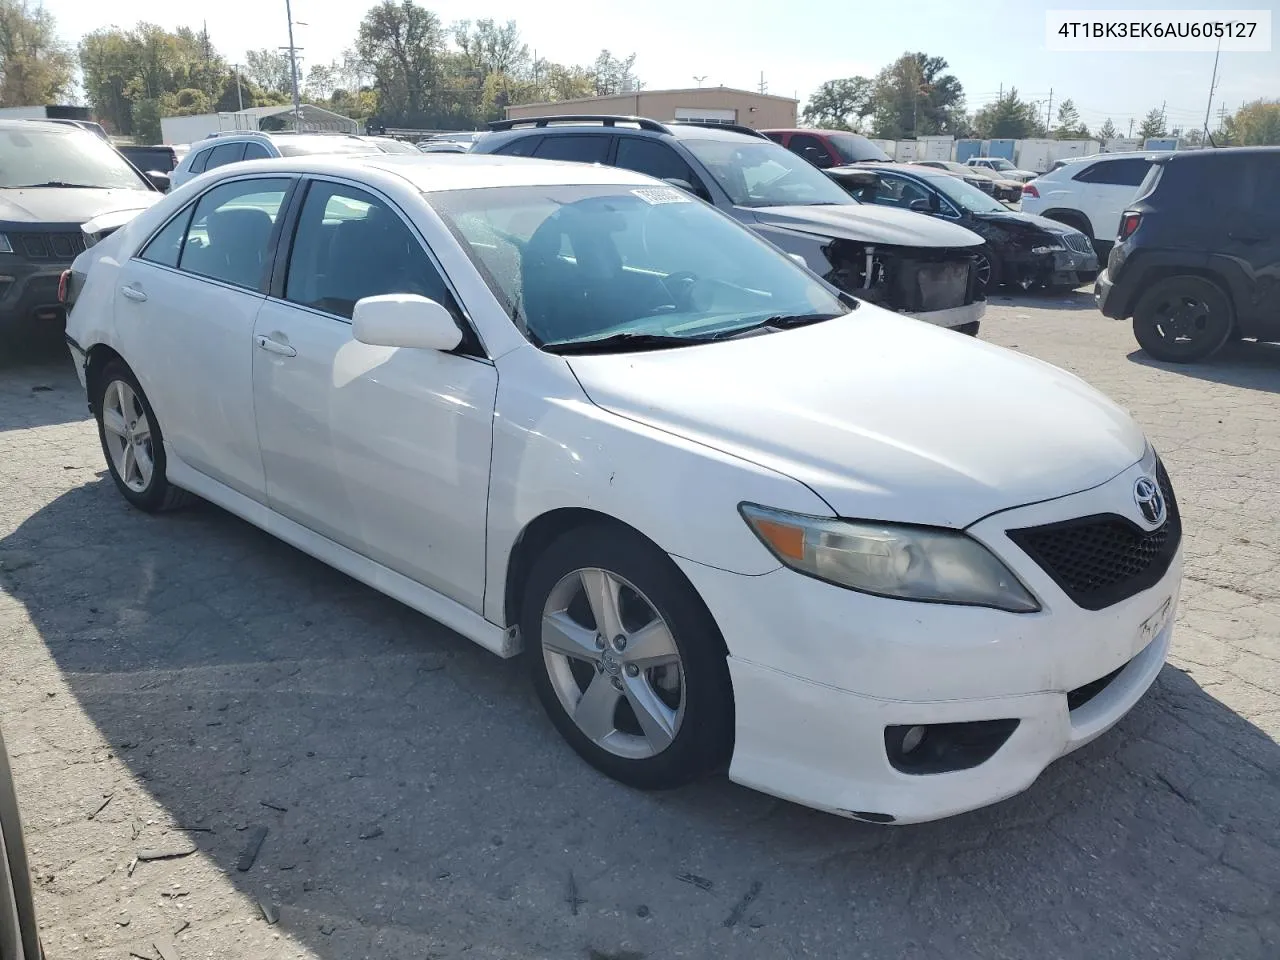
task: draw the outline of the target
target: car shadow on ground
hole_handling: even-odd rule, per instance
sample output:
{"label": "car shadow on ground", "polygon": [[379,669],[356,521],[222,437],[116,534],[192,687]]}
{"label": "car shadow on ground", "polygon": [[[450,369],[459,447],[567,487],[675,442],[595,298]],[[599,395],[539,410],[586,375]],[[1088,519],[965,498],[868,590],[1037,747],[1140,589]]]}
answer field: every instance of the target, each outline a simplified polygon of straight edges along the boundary
{"label": "car shadow on ground", "polygon": [[1280,393],[1280,344],[1247,340],[1230,342],[1209,359],[1201,363],[1175,364],[1157,361],[1140,349],[1128,354],[1128,359],[1133,363],[1211,382],[1272,393]]}
{"label": "car shadow on ground", "polygon": [[[77,779],[41,817],[100,830],[98,844],[122,862],[143,846],[162,847],[183,830],[242,893],[279,908],[279,927],[323,958],[378,957],[824,957],[1276,956],[1256,931],[1275,906],[1275,888],[1259,882],[1280,846],[1280,747],[1172,666],[1128,718],[1105,737],[1051,767],[1027,793],[985,810],[938,823],[894,829],[845,821],[747,791],[720,777],[674,793],[639,794],[595,774],[558,739],[528,690],[521,663],[500,661],[456,635],[207,504],[156,518],[129,509],[102,477],[53,500],[0,542],[0,587],[22,604],[82,709],[139,784],[167,809],[168,824],[140,823],[130,812],[128,783],[92,826],[83,821],[107,788]],[[179,885],[190,859],[140,864],[126,879],[117,864],[104,922]],[[186,902],[194,934],[208,917],[196,889]],[[258,826],[269,830],[251,866],[238,863]]]}
{"label": "car shadow on ground", "polygon": [[1072,291],[1022,290],[1016,287],[1003,287],[988,295],[988,304],[994,306],[1077,311],[1098,311],[1090,288],[1082,287]]}

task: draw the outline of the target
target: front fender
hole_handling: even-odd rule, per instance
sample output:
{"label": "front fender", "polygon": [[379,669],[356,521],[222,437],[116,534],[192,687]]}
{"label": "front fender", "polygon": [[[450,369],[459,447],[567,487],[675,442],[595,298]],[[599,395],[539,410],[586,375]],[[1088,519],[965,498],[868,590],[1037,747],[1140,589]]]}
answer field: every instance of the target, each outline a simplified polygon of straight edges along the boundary
{"label": "front fender", "polygon": [[830,515],[830,507],[812,490],[788,476],[604,410],[591,403],[562,359],[529,348],[501,357],[489,497],[484,615],[494,623],[505,623],[505,585],[512,549],[529,524],[552,510],[571,508],[591,510],[619,520],[642,533],[668,554],[744,575],[762,575],[780,566],[740,517],[736,506],[747,500],[807,514]]}

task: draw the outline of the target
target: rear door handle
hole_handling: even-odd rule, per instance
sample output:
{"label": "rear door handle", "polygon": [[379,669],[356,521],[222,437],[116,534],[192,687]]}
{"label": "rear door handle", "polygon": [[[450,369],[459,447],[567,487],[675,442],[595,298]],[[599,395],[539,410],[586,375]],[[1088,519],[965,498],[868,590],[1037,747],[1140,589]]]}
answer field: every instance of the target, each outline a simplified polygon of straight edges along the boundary
{"label": "rear door handle", "polygon": [[121,294],[126,298],[138,302],[144,302],[148,299],[146,293],[136,285],[130,284],[121,287]]}
{"label": "rear door handle", "polygon": [[297,353],[296,349],[291,346],[279,342],[263,335],[257,335],[256,342],[258,347],[270,353],[286,357],[295,357]]}

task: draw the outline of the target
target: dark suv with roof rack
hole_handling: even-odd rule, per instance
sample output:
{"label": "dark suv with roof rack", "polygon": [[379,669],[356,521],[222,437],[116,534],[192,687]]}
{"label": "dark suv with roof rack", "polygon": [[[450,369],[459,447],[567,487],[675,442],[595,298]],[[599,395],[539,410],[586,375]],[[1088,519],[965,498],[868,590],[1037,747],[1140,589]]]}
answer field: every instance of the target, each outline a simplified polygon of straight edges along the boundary
{"label": "dark suv with roof rack", "polygon": [[1204,360],[1234,337],[1280,341],[1280,147],[1185,150],[1156,157],[1136,197],[1121,214],[1118,238],[1095,285],[1095,300],[1106,317],[1132,320],[1136,341],[1155,359],[1172,363]]}
{"label": "dark suv with roof rack", "polygon": [[758,232],[838,288],[874,304],[974,335],[986,306],[976,268],[982,239],[964,228],[909,212],[859,204],[814,166],[751,128],[708,121],[659,122],[637,117],[571,115],[498,121],[471,152],[613,165],[640,172],[682,187]]}

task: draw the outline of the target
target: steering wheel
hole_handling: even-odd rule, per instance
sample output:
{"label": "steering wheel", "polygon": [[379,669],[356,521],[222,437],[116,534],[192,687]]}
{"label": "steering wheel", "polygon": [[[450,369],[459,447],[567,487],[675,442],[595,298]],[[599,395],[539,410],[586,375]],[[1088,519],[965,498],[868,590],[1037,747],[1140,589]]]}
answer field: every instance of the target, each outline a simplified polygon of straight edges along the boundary
{"label": "steering wheel", "polygon": [[689,308],[693,289],[700,279],[697,274],[690,271],[678,271],[665,276],[661,281],[676,303],[678,311],[683,311]]}

